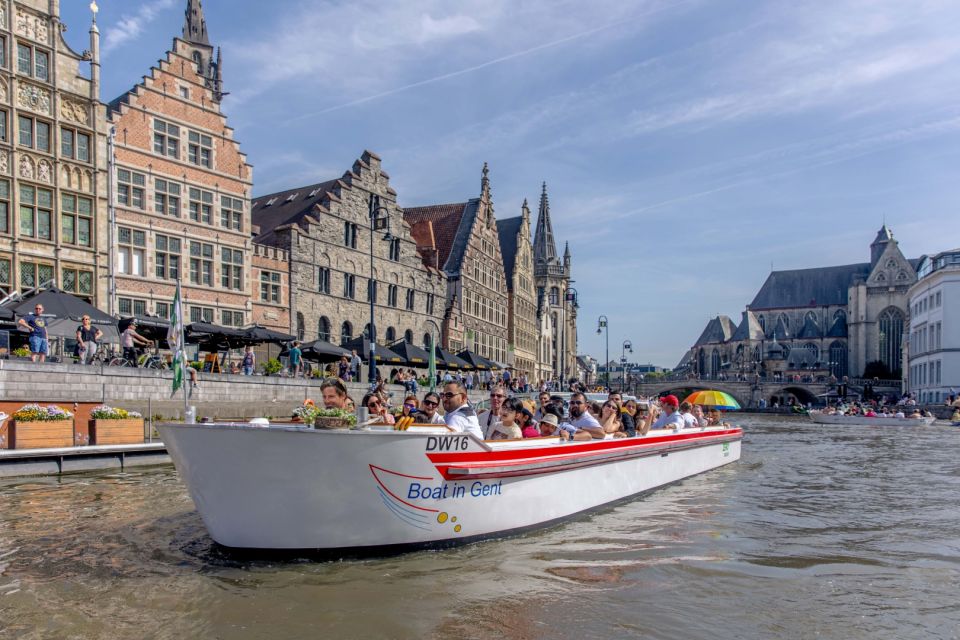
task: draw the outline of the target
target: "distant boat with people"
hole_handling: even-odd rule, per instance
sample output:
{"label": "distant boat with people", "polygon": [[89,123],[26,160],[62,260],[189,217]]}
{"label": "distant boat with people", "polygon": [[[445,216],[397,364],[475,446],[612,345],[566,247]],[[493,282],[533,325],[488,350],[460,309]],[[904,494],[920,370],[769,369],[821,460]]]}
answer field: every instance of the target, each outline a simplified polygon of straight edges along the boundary
{"label": "distant boat with people", "polygon": [[933,416],[926,416],[918,415],[914,417],[909,415],[901,417],[877,415],[829,413],[825,413],[820,410],[810,410],[808,414],[812,421],[819,424],[842,425],[887,426],[925,426],[931,424],[937,419]]}
{"label": "distant boat with people", "polygon": [[588,511],[739,460],[743,431],[736,426],[656,430],[639,437],[567,442],[555,437],[489,441],[439,425],[378,425],[349,429],[318,429],[302,424],[269,424],[160,424],[159,432],[212,538],[223,546],[242,549],[327,552],[339,556],[393,553],[412,549],[445,547],[514,534],[557,523]]}

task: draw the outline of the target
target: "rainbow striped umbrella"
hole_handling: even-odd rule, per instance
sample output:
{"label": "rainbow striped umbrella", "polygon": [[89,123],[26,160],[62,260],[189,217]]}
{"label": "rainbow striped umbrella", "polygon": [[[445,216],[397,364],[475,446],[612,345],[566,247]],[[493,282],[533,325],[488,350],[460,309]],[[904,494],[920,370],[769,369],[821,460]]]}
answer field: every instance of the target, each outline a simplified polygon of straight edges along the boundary
{"label": "rainbow striped umbrella", "polygon": [[695,405],[708,406],[726,410],[735,410],[741,408],[738,402],[730,395],[724,392],[715,390],[701,390],[693,393],[686,398],[685,401]]}

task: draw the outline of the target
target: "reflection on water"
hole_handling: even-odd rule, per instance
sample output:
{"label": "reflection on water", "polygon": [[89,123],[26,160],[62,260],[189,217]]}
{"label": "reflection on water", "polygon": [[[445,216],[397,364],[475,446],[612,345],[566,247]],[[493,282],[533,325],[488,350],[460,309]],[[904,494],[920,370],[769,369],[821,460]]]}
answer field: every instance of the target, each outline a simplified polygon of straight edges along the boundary
{"label": "reflection on water", "polygon": [[819,427],[801,421],[747,419],[742,462],[652,493],[627,504],[542,532],[445,551],[353,562],[253,561],[230,554],[212,543],[174,471],[169,467],[126,473],[0,481],[0,638],[299,638],[303,637],[478,638],[956,638],[960,627],[960,516],[955,505],[960,485],[960,460],[953,454],[960,432],[946,428]]}

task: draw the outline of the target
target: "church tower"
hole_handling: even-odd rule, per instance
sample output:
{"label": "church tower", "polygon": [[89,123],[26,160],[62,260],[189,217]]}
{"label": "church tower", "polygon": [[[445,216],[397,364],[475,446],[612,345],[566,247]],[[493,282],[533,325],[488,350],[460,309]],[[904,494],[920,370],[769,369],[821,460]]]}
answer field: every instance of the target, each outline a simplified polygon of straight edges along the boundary
{"label": "church tower", "polygon": [[538,295],[546,301],[540,312],[547,315],[552,361],[544,364],[556,380],[565,380],[577,375],[575,360],[576,350],[575,327],[575,301],[569,301],[570,262],[569,247],[567,247],[562,261],[558,256],[551,220],[547,185],[543,182],[533,246],[534,252],[534,273]]}
{"label": "church tower", "polygon": [[191,56],[197,67],[198,74],[203,78],[206,85],[213,93],[214,99],[219,103],[223,96],[222,87],[222,61],[219,47],[214,58],[214,49],[209,40],[201,0],[188,0],[183,28],[182,39],[191,47]]}

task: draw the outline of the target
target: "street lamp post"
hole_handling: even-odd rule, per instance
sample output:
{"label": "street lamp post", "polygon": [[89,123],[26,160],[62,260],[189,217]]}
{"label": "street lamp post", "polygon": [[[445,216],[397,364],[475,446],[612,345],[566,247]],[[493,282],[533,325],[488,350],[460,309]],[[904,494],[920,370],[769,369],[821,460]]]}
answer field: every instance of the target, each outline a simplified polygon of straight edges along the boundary
{"label": "street lamp post", "polygon": [[602,331],[606,330],[606,345],[605,368],[605,380],[606,386],[609,390],[610,383],[609,360],[609,338],[608,319],[604,314],[598,317],[598,324],[597,335],[601,334]]}
{"label": "street lamp post", "polygon": [[627,360],[626,356],[626,352],[633,353],[632,348],[632,344],[630,340],[625,340],[622,345],[621,368],[622,366],[621,377],[621,392],[625,392],[626,380],[626,364]]}
{"label": "street lamp post", "polygon": [[385,230],[384,241],[389,241],[393,239],[389,229],[389,216],[377,217],[378,212],[383,211],[389,213],[388,209],[380,205],[380,199],[379,195],[371,193],[369,199],[370,246],[369,253],[370,272],[368,283],[368,293],[370,320],[369,345],[369,359],[368,364],[369,372],[368,379],[372,388],[376,383],[376,361],[375,354],[376,342],[375,309],[374,293],[375,289],[374,270],[374,233],[380,223]]}

